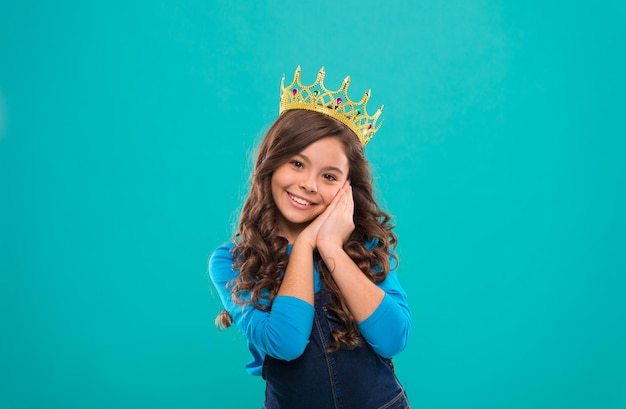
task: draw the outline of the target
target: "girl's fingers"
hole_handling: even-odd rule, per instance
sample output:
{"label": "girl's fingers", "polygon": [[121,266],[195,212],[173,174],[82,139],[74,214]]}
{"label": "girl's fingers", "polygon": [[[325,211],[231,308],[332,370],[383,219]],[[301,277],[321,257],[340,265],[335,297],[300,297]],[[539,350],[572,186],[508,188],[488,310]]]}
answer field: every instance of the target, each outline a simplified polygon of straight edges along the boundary
{"label": "girl's fingers", "polygon": [[340,189],[339,190],[331,202],[322,214],[321,214],[316,218],[315,222],[322,223],[327,219],[337,206],[340,202],[343,195],[345,194],[344,191],[345,183],[344,186]]}
{"label": "girl's fingers", "polygon": [[352,190],[351,186],[347,183],[342,187],[341,192],[340,202],[342,205],[342,210],[345,211],[349,210],[351,202],[353,202],[352,195]]}
{"label": "girl's fingers", "polygon": [[[350,185],[344,185],[337,195],[333,201],[332,209],[330,209],[330,213],[329,217],[333,219],[333,224],[339,223],[341,224],[340,220],[349,218],[351,221],[353,216],[353,200],[351,192],[352,190]],[[328,211],[329,209],[325,209]]]}
{"label": "girl's fingers", "polygon": [[318,218],[320,223],[325,223],[329,217],[336,217],[333,212],[337,211],[343,213],[348,209],[352,200],[348,192],[352,190],[348,182],[346,181],[343,186],[339,189],[337,193],[329,205],[324,211]]}
{"label": "girl's fingers", "polygon": [[342,197],[345,192],[345,182],[344,184],[337,192],[333,200],[334,201],[338,201]]}

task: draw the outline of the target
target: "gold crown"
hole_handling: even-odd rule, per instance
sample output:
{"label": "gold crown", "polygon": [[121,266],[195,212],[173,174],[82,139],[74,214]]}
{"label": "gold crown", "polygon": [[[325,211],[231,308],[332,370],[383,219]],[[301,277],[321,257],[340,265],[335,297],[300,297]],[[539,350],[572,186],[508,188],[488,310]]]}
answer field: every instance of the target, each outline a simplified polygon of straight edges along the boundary
{"label": "gold crown", "polygon": [[376,124],[378,118],[382,111],[383,105],[371,116],[367,114],[366,105],[372,90],[367,91],[359,102],[350,101],[347,92],[350,81],[350,76],[345,78],[340,88],[336,91],[330,91],[324,86],[323,81],[325,73],[323,67],[319,70],[316,81],[312,85],[304,86],[300,80],[300,66],[298,66],[295,73],[293,82],[285,88],[284,83],[284,74],[281,82],[280,109],[280,114],[286,110],[301,109],[315,111],[329,116],[340,121],[346,125],[355,133],[364,148],[383,123]]}

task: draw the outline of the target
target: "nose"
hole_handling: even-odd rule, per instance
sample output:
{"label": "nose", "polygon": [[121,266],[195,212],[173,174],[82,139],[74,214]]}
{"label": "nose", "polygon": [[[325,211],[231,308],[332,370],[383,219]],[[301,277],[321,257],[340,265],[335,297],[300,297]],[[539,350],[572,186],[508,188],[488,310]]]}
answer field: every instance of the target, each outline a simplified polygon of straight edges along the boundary
{"label": "nose", "polygon": [[317,188],[315,176],[311,174],[307,174],[307,175],[303,177],[299,184],[300,188],[308,192],[314,193],[317,192]]}

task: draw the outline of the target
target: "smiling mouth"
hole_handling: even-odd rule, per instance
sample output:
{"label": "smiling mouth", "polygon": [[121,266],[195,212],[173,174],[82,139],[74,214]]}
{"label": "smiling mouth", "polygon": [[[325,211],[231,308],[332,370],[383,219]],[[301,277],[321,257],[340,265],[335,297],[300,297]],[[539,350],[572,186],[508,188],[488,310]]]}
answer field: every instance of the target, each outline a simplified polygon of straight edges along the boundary
{"label": "smiling mouth", "polygon": [[294,195],[288,192],[287,193],[287,194],[292,201],[303,206],[310,206],[314,204],[316,204],[305,199]]}

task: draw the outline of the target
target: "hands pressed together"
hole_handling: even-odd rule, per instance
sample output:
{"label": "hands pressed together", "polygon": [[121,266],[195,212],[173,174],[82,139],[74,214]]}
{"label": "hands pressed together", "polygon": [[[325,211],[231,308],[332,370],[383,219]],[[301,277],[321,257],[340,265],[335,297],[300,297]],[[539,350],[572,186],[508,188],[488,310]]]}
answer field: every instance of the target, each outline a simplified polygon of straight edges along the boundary
{"label": "hands pressed together", "polygon": [[300,233],[296,240],[305,242],[310,245],[312,249],[317,249],[321,252],[328,250],[334,250],[341,249],[355,228],[353,217],[354,211],[354,203],[351,184],[347,180],[340,189],[328,207]]}

